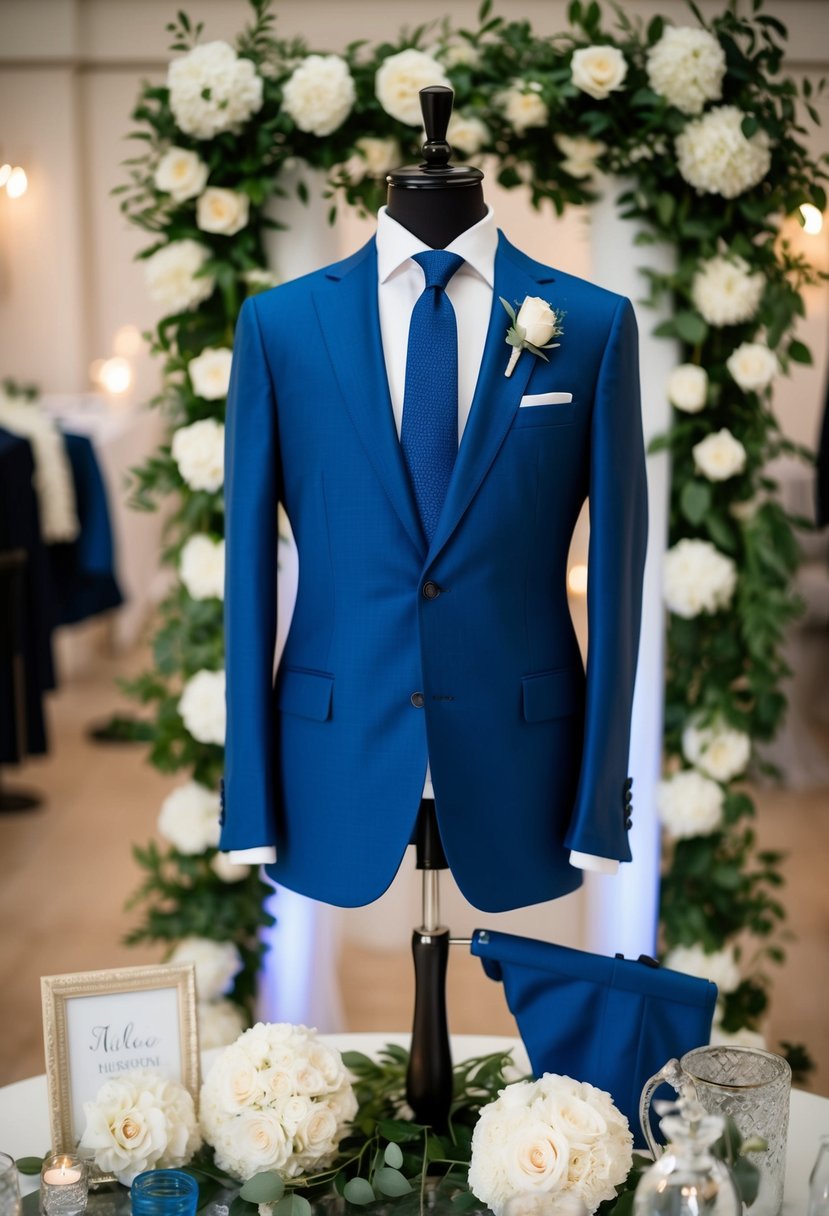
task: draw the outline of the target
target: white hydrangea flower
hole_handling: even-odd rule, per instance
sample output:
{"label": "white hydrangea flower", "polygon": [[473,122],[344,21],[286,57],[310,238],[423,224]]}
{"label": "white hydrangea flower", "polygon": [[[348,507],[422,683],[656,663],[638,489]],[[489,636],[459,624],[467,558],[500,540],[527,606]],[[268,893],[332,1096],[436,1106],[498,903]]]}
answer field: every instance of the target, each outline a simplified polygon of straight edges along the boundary
{"label": "white hydrangea flower", "polygon": [[709,481],[725,481],[742,472],[745,467],[747,455],[744,445],[726,428],[722,428],[717,432],[711,433],[692,447],[692,451],[696,467]]}
{"label": "white hydrangea flower", "polygon": [[720,106],[688,123],[674,141],[680,175],[700,193],[716,194],[728,199],[735,198],[759,183],[767,174],[771,164],[771,149],[769,135],[762,128],[748,138],[743,134],[742,123],[745,115],[737,106]]}
{"label": "white hydrangea flower", "polygon": [[182,548],[179,558],[179,576],[188,593],[193,599],[224,598],[225,550],[225,543],[223,539],[217,540],[205,534],[195,534],[189,538]]}
{"label": "white hydrangea flower", "polygon": [[503,109],[506,120],[516,133],[520,135],[530,128],[545,127],[549,119],[548,108],[537,88],[532,87],[533,82],[518,81],[511,87],[501,92],[495,100]]}
{"label": "white hydrangea flower", "polygon": [[209,171],[207,164],[193,151],[173,146],[168,149],[159,162],[154,173],[154,184],[158,190],[169,194],[177,202],[184,202],[200,194],[207,183]]}
{"label": "white hydrangea flower", "polygon": [[170,93],[170,106],[177,124],[182,131],[197,138],[210,139],[225,131],[239,132],[243,124],[263,105],[263,82],[252,61],[238,57],[232,46],[222,40],[196,45],[192,50],[171,62],[168,72],[167,83]]}
{"label": "white hydrangea flower", "polygon": [[210,275],[197,275],[211,255],[209,249],[200,243],[189,238],[171,243],[154,252],[144,263],[145,282],[151,299],[160,304],[171,314],[191,310],[210,297],[215,287],[215,278]]}
{"label": "white hydrangea flower", "polygon": [[226,729],[225,672],[202,669],[189,678],[185,684],[177,708],[187,730],[197,741],[208,744],[224,745]]}
{"label": "white hydrangea flower", "polygon": [[583,136],[573,136],[559,133],[554,136],[554,141],[563,155],[562,167],[571,176],[577,179],[582,179],[593,175],[596,171],[598,158],[607,151],[607,145],[600,141],[590,139]]}
{"label": "white hydrangea flower", "polygon": [[667,395],[672,405],[680,411],[693,414],[701,411],[706,406],[708,391],[708,375],[705,369],[695,364],[685,363],[674,369],[669,378],[667,386]]}
{"label": "white hydrangea flower", "polygon": [[767,388],[779,372],[779,364],[776,354],[764,343],[746,342],[738,346],[727,361],[727,369],[739,387],[745,392],[761,392]]}
{"label": "white hydrangea flower", "polygon": [[211,869],[221,881],[231,884],[241,881],[248,877],[252,866],[245,864],[238,864],[231,861],[226,853],[218,852],[211,861]]}
{"label": "white hydrangea flower", "polygon": [[172,963],[194,963],[197,995],[200,1002],[215,1001],[224,996],[231,990],[236,975],[242,970],[243,964],[237,946],[232,942],[196,937],[188,937],[178,943],[168,961]]}
{"label": "white hydrangea flower", "polygon": [[355,140],[355,152],[343,165],[345,175],[352,184],[357,184],[367,177],[381,181],[390,170],[401,164],[401,152],[399,142],[391,137],[386,138],[367,136]]}
{"label": "white hydrangea flower", "polygon": [[733,560],[722,554],[710,542],[698,539],[684,538],[666,552],[663,568],[663,592],[666,604],[670,611],[688,620],[702,613],[712,614],[730,604],[737,583],[737,570]]}
{"label": "white hydrangea flower", "polygon": [[322,137],[331,133],[341,126],[352,110],[356,96],[355,85],[347,63],[340,56],[312,54],[306,57],[296,68],[283,87],[283,108],[299,130]]}
{"label": "white hydrangea flower", "polygon": [[621,90],[627,73],[627,63],[622,52],[616,47],[609,45],[596,45],[574,51],[571,63],[571,76],[573,84],[596,100],[605,100],[611,92]]}
{"label": "white hydrangea flower", "polygon": [[234,235],[248,225],[250,197],[241,192],[219,187],[209,187],[198,197],[196,211],[196,223],[201,230],[218,235]]}
{"label": "white hydrangea flower", "polygon": [[685,839],[712,833],[722,825],[724,795],[720,785],[694,770],[684,770],[659,783],[657,794],[657,807],[660,818],[667,832],[675,839]]}
{"label": "white hydrangea flower", "polygon": [[708,953],[699,943],[689,947],[677,946],[668,953],[663,961],[664,967],[713,982],[721,994],[726,994],[735,990],[741,982],[741,978],[734,947],[730,946]]}
{"label": "white hydrangea flower", "polygon": [[224,425],[209,417],[178,429],[172,434],[171,453],[182,478],[191,489],[215,492],[224,484]]}
{"label": "white hydrangea flower", "polygon": [[715,327],[739,324],[753,319],[759,308],[765,285],[765,276],[760,272],[752,273],[748,262],[739,255],[720,254],[703,262],[695,274],[692,285],[692,299],[696,308],[707,323]]}
{"label": "white hydrangea flower", "polygon": [[220,999],[216,1001],[198,1003],[199,1044],[202,1051],[226,1046],[234,1042],[246,1027],[245,1015],[238,1005],[227,999]]}
{"label": "white hydrangea flower", "polygon": [[188,371],[194,391],[198,396],[206,400],[218,400],[226,397],[229,387],[232,358],[232,349],[224,347],[207,347],[188,364]]}
{"label": "white hydrangea flower", "polygon": [[377,70],[375,81],[376,96],[384,110],[392,117],[410,126],[418,126],[423,122],[419,94],[420,89],[432,85],[452,87],[443,67],[433,56],[413,48],[408,48],[387,58]]}
{"label": "white hydrangea flower", "polygon": [[453,112],[448,125],[447,140],[451,146],[464,155],[469,156],[475,155],[483,149],[490,139],[490,133],[485,123],[478,117],[474,115],[465,115],[461,112]]}
{"label": "white hydrangea flower", "polygon": [[718,40],[706,30],[700,28],[668,26],[659,40],[648,52],[646,66],[650,87],[683,113],[691,115],[701,114],[706,102],[719,100],[722,95],[722,84],[726,69],[726,55]]}
{"label": "white hydrangea flower", "polygon": [[194,781],[189,781],[169,794],[162,804],[157,824],[159,833],[181,853],[187,855],[199,855],[219,844],[219,794]]}
{"label": "white hydrangea flower", "polygon": [[718,719],[707,726],[702,726],[697,718],[693,718],[684,729],[682,737],[682,748],[684,757],[704,773],[720,782],[727,782],[742,774],[748,766],[751,754],[751,740],[749,735],[728,725],[725,721]]}

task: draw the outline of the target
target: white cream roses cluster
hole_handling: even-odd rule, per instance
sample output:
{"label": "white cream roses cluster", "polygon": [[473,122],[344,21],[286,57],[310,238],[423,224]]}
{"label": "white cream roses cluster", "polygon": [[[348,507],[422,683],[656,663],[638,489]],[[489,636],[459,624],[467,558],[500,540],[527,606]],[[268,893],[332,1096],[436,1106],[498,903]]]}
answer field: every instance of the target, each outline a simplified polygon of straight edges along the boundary
{"label": "white cream roses cluster", "polygon": [[726,428],[722,428],[718,431],[710,433],[704,439],[693,446],[692,451],[697,470],[703,474],[709,481],[725,481],[742,472],[745,467],[747,455],[744,445]]}
{"label": "white cream roses cluster", "polygon": [[691,115],[701,114],[706,102],[719,100],[722,95],[722,84],[726,69],[725,53],[718,40],[702,28],[669,26],[648,53],[646,67],[650,87],[683,113]]}
{"label": "white cream roses cluster", "polygon": [[159,191],[169,193],[175,202],[184,202],[200,194],[206,185],[209,172],[207,164],[193,151],[173,146],[163,155],[156,168],[154,176],[154,184]]}
{"label": "white cream roses cluster", "polygon": [[692,284],[692,297],[694,305],[707,323],[715,327],[739,324],[751,320],[758,310],[765,286],[765,278],[762,272],[752,273],[749,264],[739,255],[720,254],[703,262],[694,276]]}
{"label": "white cream roses cluster", "polygon": [[596,172],[598,158],[607,151],[607,145],[600,141],[593,140],[583,136],[571,136],[559,133],[554,136],[554,141],[563,155],[562,168],[571,176],[577,179],[582,179],[591,176]]}
{"label": "white cream roses cluster", "polygon": [[343,168],[346,178],[353,184],[358,184],[366,177],[379,180],[383,179],[388,172],[400,164],[401,160],[400,145],[396,139],[370,136],[364,136],[355,141],[355,153],[344,163]]}
{"label": "white cream roses cluster", "polygon": [[762,129],[747,138],[741,129],[745,114],[736,106],[720,106],[689,123],[674,141],[680,175],[700,193],[717,194],[728,199],[735,198],[759,183],[767,174],[771,164],[770,136]]}
{"label": "white cream roses cluster", "polygon": [[241,1035],[214,1063],[202,1087],[200,1108],[203,1135],[214,1148],[217,1165],[241,1181],[267,1169],[277,1171],[284,1177],[294,1177],[310,1169],[320,1169],[332,1158],[347,1127],[357,1112],[357,1103],[339,1051],[321,1042],[313,1029],[283,1023],[275,1024],[259,1023]]}
{"label": "white cream roses cluster", "polygon": [[533,1195],[554,1201],[568,1197],[580,1200],[592,1214],[603,1201],[614,1198],[616,1186],[625,1180],[632,1166],[632,1137],[626,1118],[614,1105],[609,1094],[593,1086],[556,1074],[546,1074],[536,1081],[507,1085],[496,1100],[483,1108],[473,1133],[468,1183],[472,1192],[498,1216],[504,1216],[516,1198]]}
{"label": "white cream roses cluster", "polygon": [[666,552],[663,567],[663,595],[670,611],[688,620],[702,613],[712,614],[730,604],[737,583],[737,570],[733,560],[722,554],[710,542],[699,539],[683,538]]}
{"label": "white cream roses cluster", "polygon": [[219,844],[219,795],[199,783],[191,780],[170,793],[161,805],[157,826],[160,835],[175,847],[178,852],[187,855],[199,855]]}
{"label": "white cream roses cluster", "polygon": [[459,111],[452,114],[448,125],[447,140],[451,146],[463,155],[470,156],[477,154],[486,145],[490,138],[490,131],[481,119],[473,115],[466,115]]}
{"label": "white cream roses cluster", "polygon": [[376,95],[382,107],[390,116],[407,125],[418,126],[423,122],[419,93],[422,88],[432,85],[451,86],[443,66],[431,55],[413,48],[409,48],[388,57],[377,70],[375,78]]}
{"label": "white cream roses cluster", "polygon": [[511,87],[498,94],[496,101],[503,109],[506,120],[517,134],[523,134],[527,129],[546,126],[549,116],[548,108],[540,94],[541,86],[535,82],[516,81]]}
{"label": "white cream roses cluster", "polygon": [[201,1144],[192,1095],[180,1083],[150,1070],[134,1069],[120,1077],[106,1082],[98,1091],[94,1100],[83,1103],[86,1124],[79,1147],[93,1155],[95,1163],[102,1172],[111,1173],[125,1186],[129,1186],[137,1175],[147,1169],[177,1167],[188,1163]]}
{"label": "white cream roses cluster", "polygon": [[228,392],[232,359],[232,349],[224,347],[207,347],[188,364],[188,371],[195,394],[206,400],[218,400],[224,398]]}
{"label": "white cream roses cluster", "polygon": [[701,944],[690,946],[678,946],[669,951],[662,963],[667,968],[714,982],[720,993],[730,993],[739,986],[741,979],[734,947],[729,946],[712,952],[706,952]]}
{"label": "white cream roses cluster", "polygon": [[201,139],[209,139],[224,131],[237,131],[263,105],[263,82],[251,60],[238,57],[234,49],[225,41],[212,41],[195,47],[186,54],[172,61],[169,67],[167,82],[172,113],[180,130]]}
{"label": "white cream roses cluster", "polygon": [[596,100],[604,100],[613,92],[622,89],[627,72],[627,63],[620,49],[610,45],[595,45],[585,48],[580,48],[574,51],[571,63],[571,77],[573,85],[585,92]]}
{"label": "white cream roses cluster", "polygon": [[172,434],[171,453],[183,480],[193,490],[215,491],[221,488],[224,480],[224,426],[215,419],[207,418],[178,429]]}
{"label": "white cream roses cluster", "polygon": [[341,126],[351,111],[356,97],[355,85],[347,63],[340,56],[312,54],[306,57],[287,80],[283,88],[282,106],[299,130],[322,137],[331,133]]}
{"label": "white cream roses cluster", "polygon": [[188,539],[182,548],[179,559],[179,576],[188,593],[193,599],[200,600],[211,598],[224,599],[225,549],[224,539],[216,540],[206,534],[195,534]]}
{"label": "white cream roses cluster", "polygon": [[248,225],[250,200],[247,194],[226,188],[208,187],[197,200],[196,215],[197,226],[202,230],[213,234],[231,236],[239,232]]}
{"label": "white cream roses cluster", "polygon": [[761,392],[769,386],[779,371],[779,364],[776,354],[764,343],[746,342],[738,346],[726,362],[727,369],[738,386],[745,392]]}
{"label": "white cream roses cluster", "polygon": [[237,947],[233,942],[225,941],[221,942],[199,937],[191,937],[180,940],[167,961],[171,963],[194,963],[197,993],[199,1002],[214,1002],[225,996],[232,988],[235,977],[242,969],[243,963]]}
{"label": "white cream roses cluster", "polygon": [[706,406],[708,391],[708,376],[705,369],[696,364],[684,363],[675,368],[668,379],[667,392],[669,400],[674,407],[683,412],[693,414],[701,411]]}
{"label": "white cream roses cluster", "polygon": [[189,238],[172,242],[158,250],[144,261],[145,282],[151,299],[160,304],[171,314],[194,309],[211,296],[215,286],[214,276],[199,274],[210,256],[210,252],[206,246]]}
{"label": "white cream roses cluster", "polygon": [[226,679],[224,670],[215,671],[202,669],[189,678],[184,685],[177,707],[186,728],[193,738],[202,743],[224,745],[226,729],[226,705],[225,701]]}
{"label": "white cream roses cluster", "polygon": [[716,782],[693,770],[684,770],[659,783],[657,794],[657,807],[661,821],[669,834],[675,839],[684,839],[710,834],[719,828],[722,823],[724,796],[722,789]]}
{"label": "white cream roses cluster", "polygon": [[751,740],[748,734],[730,726],[721,717],[704,727],[696,717],[685,727],[682,737],[682,753],[688,761],[710,777],[720,782],[727,782],[743,773],[747,767],[751,756]]}

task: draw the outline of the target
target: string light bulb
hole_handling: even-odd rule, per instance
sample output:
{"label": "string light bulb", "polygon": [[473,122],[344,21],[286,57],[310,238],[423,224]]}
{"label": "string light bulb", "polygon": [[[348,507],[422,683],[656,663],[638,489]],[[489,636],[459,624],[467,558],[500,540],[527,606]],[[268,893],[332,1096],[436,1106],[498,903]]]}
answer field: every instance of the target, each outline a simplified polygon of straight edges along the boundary
{"label": "string light bulb", "polygon": [[581,595],[586,594],[588,569],[585,564],[574,564],[569,570],[567,578],[568,588],[572,594]]}
{"label": "string light bulb", "polygon": [[127,391],[132,383],[132,369],[127,359],[119,356],[115,356],[104,361],[99,370],[98,377],[100,383],[105,390],[114,395],[119,395]]}
{"label": "string light bulb", "polygon": [[822,212],[814,205],[810,203],[805,203],[800,206],[799,210],[803,220],[803,229],[806,234],[811,235],[817,235],[822,231],[824,220]]}
{"label": "string light bulb", "polygon": [[19,166],[15,166],[11,171],[6,182],[6,191],[10,198],[19,198],[25,193],[28,187],[28,179],[24,169]]}
{"label": "string light bulb", "polygon": [[7,162],[0,165],[0,188],[5,186],[12,172],[12,165]]}

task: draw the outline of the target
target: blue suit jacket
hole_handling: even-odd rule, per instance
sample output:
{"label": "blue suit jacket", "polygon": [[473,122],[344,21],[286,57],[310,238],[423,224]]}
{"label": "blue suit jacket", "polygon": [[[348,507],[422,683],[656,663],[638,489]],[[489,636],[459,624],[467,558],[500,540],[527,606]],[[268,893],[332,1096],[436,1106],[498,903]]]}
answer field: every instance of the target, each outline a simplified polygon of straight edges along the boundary
{"label": "blue suit jacket", "polygon": [[[626,776],[647,519],[636,322],[629,300],[533,261],[499,235],[492,311],[479,379],[440,521],[428,548],[422,535],[393,420],[379,327],[375,240],[344,261],[246,300],[238,319],[228,401],[226,444],[227,547],[225,617],[228,718],[221,850],[276,844],[275,881],[320,900],[351,907],[377,899],[392,881],[413,831],[429,756],[441,835],[448,861],[463,893],[478,909],[500,911],[552,898],[577,888],[582,873],[568,863],[569,849],[628,861]],[[506,379],[508,319],[497,297],[517,302],[538,294],[566,313],[563,337],[547,363],[526,351]],[[572,529],[587,494],[591,512],[588,588],[589,656],[586,679],[568,609],[565,571]],[[290,517],[299,553],[299,595],[274,688],[273,684],[279,499]],[[523,393],[572,392],[572,403],[518,408]],[[426,581],[441,588],[435,599],[423,595]]]}

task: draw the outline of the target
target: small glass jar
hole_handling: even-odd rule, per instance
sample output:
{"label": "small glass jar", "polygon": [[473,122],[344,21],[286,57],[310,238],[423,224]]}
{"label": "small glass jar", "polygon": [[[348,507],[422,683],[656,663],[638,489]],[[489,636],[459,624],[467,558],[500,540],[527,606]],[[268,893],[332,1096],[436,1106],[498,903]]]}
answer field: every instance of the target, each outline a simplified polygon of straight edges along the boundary
{"label": "small glass jar", "polygon": [[136,1176],[130,1189],[132,1216],[195,1216],[198,1202],[198,1184],[192,1176],[180,1170],[168,1169],[146,1171]]}
{"label": "small glass jar", "polygon": [[12,1157],[0,1151],[0,1216],[20,1216],[21,1204],[16,1163]]}
{"label": "small glass jar", "polygon": [[45,1216],[78,1216],[86,1210],[88,1198],[88,1171],[86,1161],[74,1153],[55,1153],[45,1159],[41,1169],[40,1198],[40,1212]]}

